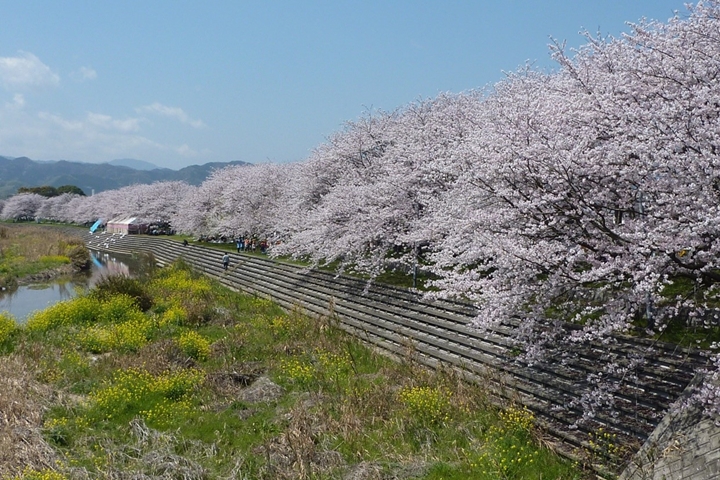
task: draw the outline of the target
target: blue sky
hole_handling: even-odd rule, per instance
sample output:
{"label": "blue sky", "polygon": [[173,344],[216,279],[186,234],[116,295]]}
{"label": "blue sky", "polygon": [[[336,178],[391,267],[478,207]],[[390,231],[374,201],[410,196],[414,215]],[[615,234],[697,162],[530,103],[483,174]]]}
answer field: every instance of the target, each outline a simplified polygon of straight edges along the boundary
{"label": "blue sky", "polygon": [[618,36],[641,17],[666,21],[676,10],[685,15],[684,0],[449,0],[207,1],[165,0],[86,1],[0,0],[0,155],[45,160],[68,160],[97,163],[129,157],[176,169],[193,164],[239,160],[253,163],[302,161],[331,134],[369,109],[393,110],[421,98],[431,98],[442,92],[459,92],[491,85],[530,60],[540,69],[554,68],[547,49],[551,36],[574,48],[584,43],[580,29]]}

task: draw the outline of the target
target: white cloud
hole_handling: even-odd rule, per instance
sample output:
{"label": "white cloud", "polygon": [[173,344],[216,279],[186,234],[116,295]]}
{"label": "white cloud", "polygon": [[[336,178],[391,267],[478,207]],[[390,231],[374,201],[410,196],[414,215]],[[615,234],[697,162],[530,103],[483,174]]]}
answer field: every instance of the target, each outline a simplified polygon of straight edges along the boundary
{"label": "white cloud", "polygon": [[97,76],[97,72],[93,69],[88,67],[81,67],[80,70],[80,74],[81,72],[83,79],[93,80],[98,77]]}
{"label": "white cloud", "polygon": [[163,105],[156,101],[155,103],[141,107],[136,109],[138,113],[149,113],[176,119],[183,123],[188,124],[195,128],[200,128],[205,127],[204,121],[197,119],[198,120],[191,119],[180,107],[170,107]]}
{"label": "white cloud", "polygon": [[45,112],[40,112],[37,117],[45,121],[58,126],[67,131],[83,131],[88,133],[94,131],[114,131],[123,133],[130,132],[134,132],[140,130],[140,120],[133,118],[122,120],[113,119],[111,116],[97,113],[88,112],[84,121],[80,120],[68,120],[60,116]]}
{"label": "white cloud", "polygon": [[22,109],[25,105],[25,99],[23,94],[17,93],[13,95],[13,100],[12,102],[8,102],[5,104],[6,108],[18,110]]}
{"label": "white cloud", "polygon": [[184,144],[179,147],[178,147],[174,150],[179,154],[183,156],[189,157],[196,156],[197,154],[198,153],[186,144]]}
{"label": "white cloud", "polygon": [[88,112],[76,117],[66,116],[64,112],[47,110],[31,111],[32,102],[25,102],[26,95],[19,93],[0,98],[0,146],[3,150],[0,154],[12,156],[27,156],[34,159],[62,159],[91,162],[107,161],[116,158],[130,158],[149,159],[157,164],[173,168],[190,160],[208,157],[208,152],[195,150],[190,143],[176,142],[171,139],[174,130],[185,130],[180,124],[174,124],[170,130],[166,129],[162,132],[172,134],[164,141],[143,135],[148,120],[142,116],[119,118],[102,113]]}
{"label": "white cloud", "polygon": [[47,112],[39,112],[37,117],[43,120],[49,122],[60,127],[65,130],[72,131],[82,131],[84,128],[83,123],[79,121],[75,121],[67,120],[57,115],[51,114]]}
{"label": "white cloud", "polygon": [[139,120],[140,119],[130,118],[122,120],[113,119],[111,116],[89,112],[88,111],[87,118],[88,123],[107,129],[116,130],[124,132],[138,131],[140,129]]}
{"label": "white cloud", "polygon": [[0,83],[7,89],[20,89],[33,88],[58,85],[60,81],[60,77],[34,55],[28,52],[19,52],[19,56],[15,57],[0,57]]}
{"label": "white cloud", "polygon": [[80,82],[94,80],[97,78],[97,72],[92,68],[83,66],[78,69],[70,74],[70,77],[74,80]]}

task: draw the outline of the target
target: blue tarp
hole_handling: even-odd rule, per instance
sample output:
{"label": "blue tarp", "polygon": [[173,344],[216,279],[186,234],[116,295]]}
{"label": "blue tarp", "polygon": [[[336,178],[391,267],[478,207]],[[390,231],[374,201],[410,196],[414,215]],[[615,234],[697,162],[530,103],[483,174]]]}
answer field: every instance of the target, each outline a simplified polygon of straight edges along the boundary
{"label": "blue tarp", "polygon": [[94,233],[95,230],[101,225],[103,220],[102,219],[98,219],[90,228],[90,233]]}

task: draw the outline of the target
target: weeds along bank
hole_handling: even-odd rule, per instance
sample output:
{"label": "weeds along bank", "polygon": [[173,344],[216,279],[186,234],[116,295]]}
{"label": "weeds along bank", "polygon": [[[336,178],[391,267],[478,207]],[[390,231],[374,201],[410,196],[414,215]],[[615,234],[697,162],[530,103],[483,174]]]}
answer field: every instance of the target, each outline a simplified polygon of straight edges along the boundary
{"label": "weeds along bank", "polygon": [[[620,38],[587,35],[587,44],[572,52],[557,43],[550,48],[558,68],[548,73],[524,66],[487,90],[441,95],[386,112],[370,111],[329,137],[303,162],[278,165],[232,166],[215,172],[196,188],[178,181],[129,186],[88,197],[17,195],[4,201],[0,219],[36,219],[88,223],[118,220],[161,223],[184,235],[269,239],[269,253],[375,277],[391,270],[431,273],[435,277],[426,285],[434,296],[472,302],[479,312],[473,323],[488,329],[503,328],[501,323],[521,319],[523,328],[514,329],[512,341],[520,344],[518,360],[549,369],[565,359],[555,355],[554,346],[605,344],[619,335],[646,335],[652,347],[628,354],[607,350],[591,358],[592,369],[582,380],[595,390],[582,399],[583,418],[596,418],[608,411],[618,413],[615,392],[623,393],[621,380],[641,378],[655,357],[665,355],[654,340],[689,343],[705,349],[713,366],[705,382],[690,398],[712,420],[720,418],[720,216],[718,159],[720,104],[720,73],[720,0],[705,0],[663,23],[642,20]],[[565,322],[573,322],[578,329],[565,329]]]}
{"label": "weeds along bank", "polygon": [[13,288],[20,282],[33,279],[37,280],[50,278],[54,276],[76,273],[88,269],[90,265],[90,256],[80,235],[73,235],[62,229],[28,225],[0,224],[0,287]]}
{"label": "weeds along bank", "polygon": [[545,445],[528,411],[510,406],[501,411],[490,405],[481,388],[465,384],[449,371],[429,371],[412,362],[412,355],[397,363],[370,351],[338,329],[331,318],[310,318],[298,311],[287,312],[266,300],[230,292],[178,262],[144,279],[110,277],[86,294],[34,314],[22,329],[4,314],[0,320],[0,479],[211,478],[277,479],[397,478],[456,479],[475,478],[584,478],[583,467],[556,456]]}

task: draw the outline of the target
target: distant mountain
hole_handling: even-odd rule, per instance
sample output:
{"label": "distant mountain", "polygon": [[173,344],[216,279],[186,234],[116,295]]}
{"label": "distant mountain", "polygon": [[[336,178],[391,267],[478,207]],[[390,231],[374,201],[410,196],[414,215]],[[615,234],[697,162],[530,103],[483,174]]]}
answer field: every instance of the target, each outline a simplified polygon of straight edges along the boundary
{"label": "distant mountain", "polygon": [[152,163],[140,160],[134,159],[116,159],[111,161],[107,162],[107,164],[115,166],[123,166],[135,169],[136,170],[152,170],[160,168],[156,165]]}
{"label": "distant mountain", "polygon": [[0,198],[6,198],[16,194],[19,187],[53,186],[74,185],[80,188],[88,195],[106,190],[111,190],[134,184],[148,184],[160,181],[184,181],[192,185],[200,185],[214,170],[233,165],[252,165],[243,161],[223,162],[213,162],[202,165],[192,165],[176,171],[164,168],[156,168],[152,170],[140,170],[129,167],[112,165],[108,163],[98,164],[71,162],[63,160],[38,162],[25,157],[12,158],[0,156]]}

